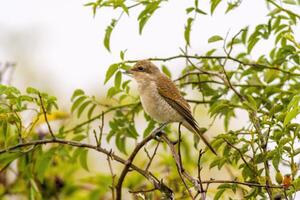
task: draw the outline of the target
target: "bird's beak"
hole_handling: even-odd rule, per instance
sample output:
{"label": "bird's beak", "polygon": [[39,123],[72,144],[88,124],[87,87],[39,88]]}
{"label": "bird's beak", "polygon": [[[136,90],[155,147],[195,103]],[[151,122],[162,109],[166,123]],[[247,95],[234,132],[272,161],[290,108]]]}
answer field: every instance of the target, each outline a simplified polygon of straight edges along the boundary
{"label": "bird's beak", "polygon": [[130,76],[132,76],[133,73],[131,69],[127,70],[126,70],[122,72],[124,74]]}

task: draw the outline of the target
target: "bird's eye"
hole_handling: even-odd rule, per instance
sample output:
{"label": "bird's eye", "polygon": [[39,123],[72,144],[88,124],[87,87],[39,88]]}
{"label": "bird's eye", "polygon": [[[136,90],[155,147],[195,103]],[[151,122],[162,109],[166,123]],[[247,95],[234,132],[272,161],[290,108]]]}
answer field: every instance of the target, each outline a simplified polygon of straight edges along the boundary
{"label": "bird's eye", "polygon": [[139,71],[143,71],[145,69],[141,66],[139,66],[138,69]]}

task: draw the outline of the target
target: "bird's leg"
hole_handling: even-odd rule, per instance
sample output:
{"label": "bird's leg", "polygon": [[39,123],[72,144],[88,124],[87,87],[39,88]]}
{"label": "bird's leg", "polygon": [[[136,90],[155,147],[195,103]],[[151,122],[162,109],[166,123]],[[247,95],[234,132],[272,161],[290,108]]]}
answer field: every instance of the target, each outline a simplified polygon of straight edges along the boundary
{"label": "bird's leg", "polygon": [[159,124],[161,125],[152,132],[152,133],[155,137],[159,137],[161,135],[162,131],[163,128],[169,124],[169,122],[164,122],[166,123]]}

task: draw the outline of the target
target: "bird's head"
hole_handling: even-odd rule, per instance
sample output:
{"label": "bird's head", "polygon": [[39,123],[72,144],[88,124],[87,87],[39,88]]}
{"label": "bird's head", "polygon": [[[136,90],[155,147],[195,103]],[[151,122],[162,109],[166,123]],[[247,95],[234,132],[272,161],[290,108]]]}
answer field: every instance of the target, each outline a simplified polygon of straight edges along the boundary
{"label": "bird's head", "polygon": [[138,61],[131,69],[127,71],[127,73],[132,74],[135,79],[139,82],[141,81],[145,82],[150,81],[155,81],[157,78],[161,73],[159,69],[151,62],[148,60],[140,60],[142,61]]}

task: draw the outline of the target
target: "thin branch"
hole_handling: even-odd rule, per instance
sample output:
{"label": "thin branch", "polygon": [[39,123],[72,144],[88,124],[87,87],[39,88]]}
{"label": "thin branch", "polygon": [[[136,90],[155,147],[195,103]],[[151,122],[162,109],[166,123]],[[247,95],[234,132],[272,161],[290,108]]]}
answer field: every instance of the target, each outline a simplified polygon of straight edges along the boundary
{"label": "thin branch", "polygon": [[107,159],[109,167],[110,172],[112,177],[112,184],[111,188],[112,192],[112,200],[115,200],[115,190],[114,192],[115,188],[115,177],[116,175],[114,174],[111,162],[111,159],[109,155],[107,155]]}
{"label": "thin branch", "polygon": [[[20,143],[16,145],[8,147],[4,149],[0,149],[0,154],[7,153],[5,152],[10,152],[26,147],[41,145],[46,144],[58,144],[67,145],[75,147],[91,149],[107,155],[109,156],[116,161],[120,163],[126,165],[127,161],[119,156],[113,153],[112,150],[108,150],[104,148],[98,146],[85,143],[81,143],[76,141],[65,140],[57,138],[55,139],[51,138],[53,139],[50,139],[36,140],[24,143]],[[157,178],[150,172],[147,172],[144,170],[131,163],[130,168],[136,171],[143,176],[153,184],[155,188],[156,188],[167,195],[166,196],[170,197],[170,199],[173,195],[173,191],[170,188]]]}
{"label": "thin branch", "polygon": [[55,140],[56,137],[55,136],[53,132],[47,117],[47,113],[45,108],[44,105],[42,97],[40,93],[38,93],[38,95],[40,102],[43,113],[46,123],[48,127],[48,129],[53,139]]}
{"label": "thin branch", "polygon": [[240,154],[241,158],[245,164],[256,176],[258,175],[255,169],[252,168],[246,160],[243,153],[241,152],[239,148],[236,147],[227,140],[228,139],[223,138],[223,139],[228,145],[234,149]]}
{"label": "thin branch", "polygon": [[130,190],[129,193],[137,194],[138,193],[143,193],[143,194],[155,191],[156,190],[158,189],[156,188],[150,188],[152,189],[142,190],[134,190],[136,191]]}
{"label": "thin branch", "polygon": [[197,191],[201,193],[201,196],[202,200],[205,200],[206,198],[206,191],[208,191],[203,189],[203,184],[201,178],[201,171],[202,169],[200,165],[202,154],[203,156],[202,148],[199,152],[197,167],[198,167],[198,179],[200,187],[200,191]]}
{"label": "thin branch", "polygon": [[96,120],[101,118],[103,116],[113,111],[120,109],[125,108],[139,104],[140,104],[139,100],[138,102],[126,104],[115,106],[110,108],[105,111],[104,111],[100,114],[93,117],[75,126],[74,127],[64,131],[63,133],[67,133],[71,132]]}
{"label": "thin branch", "polygon": [[[191,191],[190,190],[187,185],[187,184],[184,179],[182,173],[184,171],[182,162],[181,153],[181,127],[182,123],[179,123],[178,130],[178,163],[179,161],[178,165],[176,160],[176,162],[177,170],[180,177],[185,187],[188,192],[188,193],[191,198],[191,199],[195,199],[194,198]],[[175,157],[174,158],[175,160]]]}
{"label": "thin branch", "polygon": [[282,189],[283,187],[284,186],[279,186],[273,185],[269,186],[260,184],[259,183],[243,182],[232,180],[216,180],[212,179],[210,180],[202,181],[203,184],[221,184],[225,183],[234,184],[243,185],[251,187],[265,188],[270,187],[268,188],[273,188]]}
{"label": "thin branch", "polygon": [[158,133],[160,133],[163,128],[164,128],[166,124],[162,124],[159,128],[155,129],[152,133],[145,138],[139,143],[138,143],[129,157],[126,161],[125,165],[122,171],[117,184],[116,187],[116,200],[121,200],[122,196],[122,185],[125,178],[134,159],[142,147],[148,143],[150,141],[156,138]]}
{"label": "thin branch", "polygon": [[198,183],[197,179],[193,178],[190,174],[189,175],[186,171],[180,164],[180,159],[177,153],[174,145],[166,135],[162,135],[163,142],[164,141],[165,141],[169,147],[171,151],[171,153],[173,157],[176,164],[177,169],[180,176],[182,175],[183,176],[188,180],[189,180],[189,182],[193,184],[193,186],[198,190],[196,191],[201,191],[200,187]]}
{"label": "thin branch", "polygon": [[[257,63],[251,62],[245,62],[230,56],[231,57],[225,56],[207,56],[189,55],[179,54],[179,55],[163,58],[148,58],[148,60],[153,61],[162,61],[164,62],[176,59],[180,59],[182,58],[187,59],[187,58],[191,59],[195,59],[200,60],[198,59],[205,60],[222,60],[227,59],[242,65],[244,66],[248,66],[256,68],[272,69],[287,74],[291,76],[300,76],[300,73],[291,72],[286,70],[271,66]],[[135,63],[139,61],[140,60],[127,60],[122,62],[119,64],[126,63]]]}
{"label": "thin branch", "polygon": [[[145,169],[145,171],[148,171],[150,167],[150,165],[151,165],[154,158],[157,152],[157,150],[160,144],[160,141],[158,141],[153,153],[151,157],[149,157],[149,161]],[[148,153],[147,154],[148,156]]]}
{"label": "thin branch", "polygon": [[293,15],[299,19],[300,19],[300,15],[297,14],[289,10],[282,7],[276,3],[272,0],[267,0],[267,2],[271,3],[273,5],[277,8],[285,12],[290,15]]}

